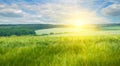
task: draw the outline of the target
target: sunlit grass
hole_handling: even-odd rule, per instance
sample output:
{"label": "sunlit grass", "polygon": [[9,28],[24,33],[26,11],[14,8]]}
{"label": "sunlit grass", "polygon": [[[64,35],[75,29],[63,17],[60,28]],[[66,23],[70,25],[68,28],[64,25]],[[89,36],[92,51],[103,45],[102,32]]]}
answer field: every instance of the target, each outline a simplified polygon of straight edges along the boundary
{"label": "sunlit grass", "polygon": [[[67,35],[84,35],[82,34],[87,35],[91,35],[95,33],[96,35],[96,32],[99,34],[101,30],[100,31],[98,27],[95,26],[97,25],[91,24],[86,24],[80,23],[76,23],[72,25],[70,25],[67,27],[57,28],[43,29],[38,30],[34,31],[36,32],[36,35],[64,35],[62,34]],[[102,33],[106,34],[103,32],[102,32]]]}
{"label": "sunlit grass", "polygon": [[44,36],[45,37],[37,36],[31,36],[13,37],[1,37],[0,40],[0,66],[119,66],[120,64],[120,43],[120,36],[118,35],[112,35],[114,36],[108,35],[106,35],[101,36],[55,36],[48,36],[50,37]]}

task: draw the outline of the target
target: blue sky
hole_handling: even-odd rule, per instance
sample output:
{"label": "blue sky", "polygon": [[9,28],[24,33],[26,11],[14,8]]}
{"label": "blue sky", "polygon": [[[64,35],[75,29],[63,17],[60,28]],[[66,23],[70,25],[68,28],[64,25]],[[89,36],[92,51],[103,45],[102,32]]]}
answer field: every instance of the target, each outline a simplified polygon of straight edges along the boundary
{"label": "blue sky", "polygon": [[43,23],[48,24],[71,24],[77,21],[85,23],[120,23],[120,0],[0,0],[0,24],[39,24]]}

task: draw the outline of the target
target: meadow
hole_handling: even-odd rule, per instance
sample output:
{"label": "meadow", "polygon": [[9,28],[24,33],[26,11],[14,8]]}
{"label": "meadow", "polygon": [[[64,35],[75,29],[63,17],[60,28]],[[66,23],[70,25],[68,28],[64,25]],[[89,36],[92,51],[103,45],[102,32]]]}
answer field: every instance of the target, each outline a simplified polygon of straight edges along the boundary
{"label": "meadow", "polygon": [[[106,28],[104,29],[106,30],[81,30],[74,28],[52,28],[48,29],[43,29],[37,30],[35,31],[36,35],[44,36],[42,35],[47,36],[61,36],[59,35],[64,36],[72,36],[70,35],[74,36],[78,35],[76,36],[83,35],[89,35],[87,36],[94,35],[119,35],[120,34],[120,30],[115,29],[117,30],[112,29],[108,28],[110,29]],[[119,27],[118,29],[120,29]],[[108,29],[108,30],[107,31],[107,29]]]}
{"label": "meadow", "polygon": [[0,66],[120,66],[120,28],[119,24],[105,25],[98,25],[97,30],[92,30],[87,28],[87,31],[86,29],[82,30],[79,28],[70,28],[69,26],[55,25],[48,25],[42,24],[38,25],[34,24],[29,24],[27,25],[1,25],[0,28]]}
{"label": "meadow", "polygon": [[92,36],[22,36],[0,37],[0,66],[119,66],[120,64],[120,35],[94,35]]}

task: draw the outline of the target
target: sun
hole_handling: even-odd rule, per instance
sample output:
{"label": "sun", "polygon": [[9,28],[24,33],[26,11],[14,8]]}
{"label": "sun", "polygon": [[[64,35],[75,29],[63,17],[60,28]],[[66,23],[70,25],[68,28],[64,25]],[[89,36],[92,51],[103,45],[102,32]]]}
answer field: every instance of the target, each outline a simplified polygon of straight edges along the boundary
{"label": "sun", "polygon": [[79,20],[75,20],[73,24],[74,25],[74,29],[78,31],[82,31],[80,30],[85,31],[94,31],[98,30],[98,29],[95,24],[90,24],[86,22]]}
{"label": "sun", "polygon": [[85,25],[85,23],[79,20],[75,20],[73,25],[74,25],[75,28],[81,28],[82,29]]}
{"label": "sun", "polygon": [[76,21],[78,22],[75,22],[75,26],[78,27],[84,26],[82,25],[84,24],[80,21]]}

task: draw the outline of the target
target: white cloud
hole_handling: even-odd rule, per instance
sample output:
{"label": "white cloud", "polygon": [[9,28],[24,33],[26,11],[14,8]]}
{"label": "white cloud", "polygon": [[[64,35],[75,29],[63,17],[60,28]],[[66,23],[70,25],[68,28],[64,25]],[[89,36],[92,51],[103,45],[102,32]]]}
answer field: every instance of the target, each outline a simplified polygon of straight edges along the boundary
{"label": "white cloud", "polygon": [[[61,2],[61,4],[58,0],[55,1],[57,1],[60,3],[53,3],[37,4],[39,3],[35,4],[32,4],[32,5],[24,3],[21,4],[23,5],[16,4],[12,4],[11,6],[3,4],[0,4],[0,18],[1,16],[0,22],[5,23],[10,23],[8,22],[13,23],[63,23],[68,22],[66,23],[70,22],[70,19],[68,18],[75,17],[84,21],[84,20],[81,19],[85,19],[85,17],[89,18],[88,20],[86,19],[85,22],[86,20],[88,21],[91,20],[93,22],[105,22],[108,20],[99,16],[94,12],[91,10],[90,10],[87,8],[81,7],[78,3],[77,5],[78,1],[82,2],[81,3],[85,1],[83,0],[73,0],[75,1],[71,0],[60,0]],[[81,17],[82,18],[79,18],[77,17]],[[82,15],[86,15],[84,16]],[[88,0],[85,0],[86,1]],[[81,16],[82,16],[84,17],[82,17]]]}
{"label": "white cloud", "polygon": [[120,4],[113,4],[107,7],[102,9],[102,13],[105,15],[110,16],[120,16]]}
{"label": "white cloud", "polygon": [[24,16],[22,15],[25,14],[20,8],[19,10],[19,8],[16,4],[12,4],[11,6],[4,4],[0,4],[0,16],[3,17],[8,17],[12,18],[12,17],[16,18]]}
{"label": "white cloud", "polygon": [[13,18],[18,17],[22,17],[22,13],[23,14],[21,10],[11,9],[12,8],[8,9],[4,9],[0,10],[0,16],[7,17],[15,17]]}
{"label": "white cloud", "polygon": [[119,3],[120,3],[120,0],[104,0],[107,2]]}

